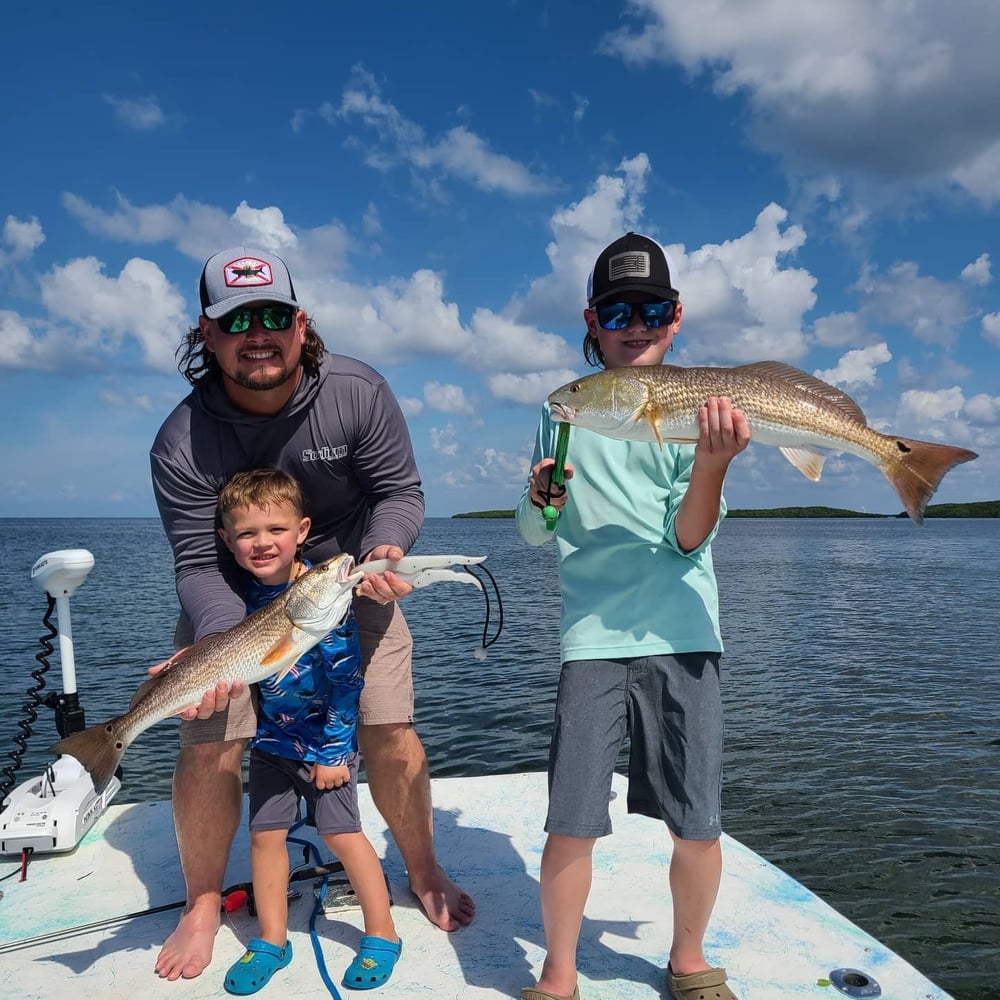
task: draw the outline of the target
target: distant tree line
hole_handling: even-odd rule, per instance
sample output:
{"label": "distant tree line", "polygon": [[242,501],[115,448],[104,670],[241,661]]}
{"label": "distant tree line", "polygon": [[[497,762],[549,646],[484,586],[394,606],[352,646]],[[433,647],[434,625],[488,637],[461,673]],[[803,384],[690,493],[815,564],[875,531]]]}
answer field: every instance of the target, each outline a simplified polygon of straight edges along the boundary
{"label": "distant tree line", "polygon": [[[729,509],[727,516],[736,518],[908,518],[906,511],[893,515],[885,515],[822,506],[788,507],[765,509]],[[929,505],[925,512],[925,518],[1000,518],[1000,500],[979,502]],[[513,519],[515,511],[502,509],[454,514],[452,518],[480,518]]]}

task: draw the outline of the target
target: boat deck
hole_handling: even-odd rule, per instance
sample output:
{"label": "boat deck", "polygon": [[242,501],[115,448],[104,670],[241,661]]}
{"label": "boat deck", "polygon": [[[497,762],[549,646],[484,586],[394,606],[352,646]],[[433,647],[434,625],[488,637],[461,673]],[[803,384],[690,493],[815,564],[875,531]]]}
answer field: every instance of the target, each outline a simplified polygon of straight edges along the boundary
{"label": "boat deck", "polygon": [[[168,801],[110,807],[73,853],[33,858],[23,883],[15,876],[0,883],[0,996],[62,1000],[72,992],[103,999],[224,997],[223,974],[257,930],[245,908],[224,917],[211,968],[195,980],[167,983],[152,972],[158,949],[175,925],[179,910],[141,916],[82,932],[74,928],[180,900],[183,892]],[[363,784],[360,790],[363,824],[384,864],[394,898],[394,918],[405,947],[390,983],[372,995],[454,998],[518,997],[519,987],[533,983],[545,953],[537,893],[547,786],[544,774],[531,774],[433,780],[437,851],[446,868],[477,901],[477,916],[472,926],[448,935],[429,924],[407,889],[402,861]],[[835,999],[846,995],[823,982],[834,968],[857,968],[878,982],[885,1000],[948,1000],[947,994],[800,884],[733,839],[725,837],[723,882],[706,943],[709,960],[726,965],[732,988],[742,1000]],[[597,843],[593,886],[578,953],[582,1000],[649,1000],[662,995],[672,922],[666,878],[671,843],[661,824],[625,813],[625,779],[616,775],[612,812],[615,834]],[[260,996],[328,997],[308,935],[313,901],[312,882],[302,882],[303,897],[289,906],[292,965],[276,974]],[[335,908],[317,918],[316,928],[330,976],[343,996],[358,995],[339,986],[362,932],[358,908]],[[232,851],[226,885],[249,880],[249,848],[245,824]],[[17,858],[0,858],[0,876],[17,867]],[[302,862],[301,849],[292,844],[292,867]],[[16,942],[44,935],[42,942],[20,946]]]}

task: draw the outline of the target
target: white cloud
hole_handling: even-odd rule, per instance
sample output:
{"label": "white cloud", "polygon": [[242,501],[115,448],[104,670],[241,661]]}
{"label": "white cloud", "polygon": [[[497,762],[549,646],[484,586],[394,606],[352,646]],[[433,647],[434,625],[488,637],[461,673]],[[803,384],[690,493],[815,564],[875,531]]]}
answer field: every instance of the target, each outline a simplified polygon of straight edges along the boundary
{"label": "white cloud", "polygon": [[541,108],[548,108],[555,107],[558,103],[557,99],[551,95],[535,89],[536,88],[528,88],[528,92],[535,106]]}
{"label": "white cloud", "polygon": [[957,165],[953,168],[951,175],[955,182],[983,203],[993,206],[1000,198],[1000,142],[994,142],[985,148],[978,150],[964,162]]}
{"label": "white cloud", "polygon": [[352,136],[353,145],[361,150],[366,162],[375,169],[386,171],[405,163],[429,178],[427,192],[439,201],[445,198],[440,179],[450,177],[458,178],[483,191],[492,192],[498,191],[513,196],[538,195],[552,190],[552,182],[505,154],[492,150],[486,140],[463,126],[453,127],[437,138],[429,138],[422,127],[406,118],[400,110],[382,97],[379,86],[373,75],[360,67],[355,67],[351,81],[344,89],[339,106],[326,103],[319,108],[319,115],[330,123],[359,121],[377,136],[378,146],[366,147],[359,135]]}
{"label": "white cloud", "polygon": [[115,409],[136,410],[145,413],[152,414],[160,412],[149,395],[145,393],[137,394],[127,394],[111,389],[105,389],[98,392],[98,398]]}
{"label": "white cloud", "polygon": [[455,427],[449,424],[442,428],[431,428],[429,433],[432,450],[445,457],[454,457],[458,451],[457,433]]}
{"label": "white cloud", "polygon": [[140,348],[143,363],[150,368],[165,372],[174,369],[174,355],[181,333],[188,323],[184,301],[155,263],[139,258],[129,259],[118,277],[105,276],[103,263],[90,256],[55,267],[41,278],[42,301],[51,316],[68,324],[60,337],[62,350],[67,354],[62,363],[82,359],[91,364],[104,355],[117,353],[125,340],[134,340]]}
{"label": "white cloud", "polygon": [[981,324],[983,338],[998,347],[1000,347],[1000,313],[991,313],[982,317]]}
{"label": "white cloud", "polygon": [[772,202],[758,214],[752,231],[719,245],[707,244],[687,256],[681,247],[667,247],[680,264],[680,290],[685,309],[681,331],[691,354],[704,359],[732,362],[758,360],[764,357],[795,362],[805,355],[808,345],[803,329],[803,315],[815,305],[815,279],[806,269],[782,266],[782,258],[793,255],[806,241],[805,229],[797,225],[785,225],[788,211]]}
{"label": "white cloud", "polygon": [[29,257],[46,239],[41,225],[38,219],[34,217],[27,221],[22,221],[9,214],[5,220],[2,234],[4,244],[10,248],[9,258],[20,259]]}
{"label": "white cloud", "polygon": [[982,287],[988,285],[992,281],[991,268],[991,258],[989,253],[983,253],[976,260],[965,267],[961,272],[961,278],[969,284]]}
{"label": "white cloud", "polygon": [[[809,343],[803,329],[803,316],[816,304],[815,279],[806,269],[786,265],[807,241],[804,228],[787,222],[788,211],[773,203],[762,209],[749,232],[721,244],[708,244],[688,254],[683,245],[663,241],[654,228],[640,225],[651,163],[644,153],[622,161],[614,174],[600,175],[583,199],[553,213],[551,224],[554,236],[546,248],[551,271],[532,281],[525,296],[512,298],[508,311],[516,320],[536,326],[565,321],[567,313],[580,315],[580,342],[585,331],[581,314],[586,303],[587,277],[600,250],[624,231],[635,229],[661,240],[676,265],[675,283],[685,308],[678,346],[691,363],[714,361],[727,364],[771,358],[794,362],[804,357]],[[568,364],[568,357],[539,359],[534,368]],[[574,346],[573,358],[583,357]]]}
{"label": "white cloud", "polygon": [[160,106],[157,98],[150,96],[134,98],[119,98],[105,94],[103,100],[113,108],[115,118],[118,123],[128,128],[140,131],[149,131],[163,127],[167,122],[167,118]]}
{"label": "white cloud", "polygon": [[540,405],[554,389],[571,381],[578,376],[580,372],[570,369],[559,369],[548,371],[534,372],[523,375],[508,373],[501,373],[491,376],[487,380],[490,390],[495,398],[525,405]]}
{"label": "white cloud", "polygon": [[1000,424],[1000,397],[992,396],[980,393],[973,396],[966,401],[964,407],[964,413],[973,421],[980,424]]}
{"label": "white cloud", "polygon": [[[285,221],[281,209],[271,206],[258,209],[242,200],[231,213],[178,195],[167,203],[137,206],[118,191],[113,191],[114,208],[108,211],[71,192],[62,194],[62,205],[88,232],[111,240],[141,244],[172,243],[201,264],[214,252],[226,246],[247,245],[284,254],[290,253],[297,245],[296,234]],[[319,227],[311,231],[314,241],[330,227]]]}
{"label": "white cloud", "polygon": [[14,312],[0,309],[0,367],[19,368],[34,367],[39,357],[38,344],[26,319]]}
{"label": "white cloud", "polygon": [[526,483],[530,469],[529,465],[530,459],[530,454],[514,454],[497,450],[493,448],[487,448],[482,451],[482,458],[474,463],[474,467],[481,478],[505,485],[513,485],[522,486]]}
{"label": "white cloud", "polygon": [[458,385],[441,383],[432,381],[424,384],[423,389],[423,396],[428,408],[439,412],[470,416],[474,416],[479,411],[475,403],[467,397],[463,388]]}
{"label": "white cloud", "polygon": [[833,369],[814,371],[815,376],[824,381],[849,388],[875,385],[877,380],[877,367],[888,362],[893,358],[885,342],[867,347],[847,352]]}
{"label": "white cloud", "polygon": [[374,202],[369,202],[362,217],[362,227],[365,234],[374,237],[379,236],[383,233],[383,228],[378,209]]}
{"label": "white cloud", "polygon": [[582,312],[586,304],[587,278],[601,249],[624,232],[636,228],[642,215],[644,194],[651,164],[645,153],[621,161],[613,174],[600,175],[585,196],[578,201],[555,211],[550,221],[553,237],[545,249],[551,271],[531,281],[525,296],[512,299],[508,310],[515,320],[539,326],[563,322],[569,311],[579,317],[581,338],[584,330]]}
{"label": "white cloud", "polygon": [[494,371],[500,369],[530,371],[570,364],[575,355],[564,339],[556,335],[539,331],[536,327],[522,323],[485,309],[478,309],[473,314],[470,325],[471,336],[460,355],[460,359],[471,368],[481,371]]}
{"label": "white cloud", "polygon": [[859,316],[855,313],[835,313],[817,319],[813,325],[813,333],[818,344],[825,347],[840,347],[859,342],[864,338],[864,326]]}
{"label": "white cloud", "polygon": [[928,343],[953,343],[960,326],[970,318],[963,291],[956,285],[928,276],[920,276],[918,264],[911,261],[903,261],[892,266],[885,275],[868,268],[857,284],[863,295],[861,312],[864,317],[906,328],[917,338]]}
{"label": "white cloud", "polygon": [[398,399],[402,411],[407,418],[414,418],[420,416],[424,409],[424,402],[420,398],[399,396]]}
{"label": "white cloud", "polygon": [[955,8],[930,0],[843,0],[837,3],[803,3],[799,0],[707,0],[699,5],[682,0],[632,0],[628,8],[632,20],[602,39],[601,50],[636,65],[657,62],[677,62],[693,75],[706,75],[720,96],[744,95],[750,110],[748,133],[761,148],[780,154],[796,173],[830,167],[847,174],[886,181],[931,179],[942,189],[954,183],[989,204],[1000,198],[1000,143],[996,138],[1000,115],[991,97],[1000,87],[1000,63],[996,60],[994,40],[1000,32],[1000,6],[986,4]]}
{"label": "white cloud", "polygon": [[908,390],[902,394],[900,402],[900,413],[916,415],[926,421],[934,421],[957,416],[962,412],[965,401],[961,387],[955,386],[934,391],[918,390]]}

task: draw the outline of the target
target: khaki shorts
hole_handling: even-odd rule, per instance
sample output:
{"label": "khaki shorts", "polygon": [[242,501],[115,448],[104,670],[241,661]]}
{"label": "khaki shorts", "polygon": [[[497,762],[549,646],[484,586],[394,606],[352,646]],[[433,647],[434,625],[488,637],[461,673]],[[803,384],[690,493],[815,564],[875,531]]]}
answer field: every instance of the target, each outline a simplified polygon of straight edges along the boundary
{"label": "khaki shorts", "polygon": [[[383,606],[365,598],[356,598],[353,607],[358,624],[365,683],[360,699],[359,724],[367,725],[414,723],[414,695],[412,679],[412,636],[397,602]],[[207,719],[182,720],[180,727],[180,746],[253,738],[256,732],[256,686],[242,696],[231,700],[227,709]],[[182,611],[175,633],[175,648],[179,649],[193,642],[193,632],[187,616]]]}

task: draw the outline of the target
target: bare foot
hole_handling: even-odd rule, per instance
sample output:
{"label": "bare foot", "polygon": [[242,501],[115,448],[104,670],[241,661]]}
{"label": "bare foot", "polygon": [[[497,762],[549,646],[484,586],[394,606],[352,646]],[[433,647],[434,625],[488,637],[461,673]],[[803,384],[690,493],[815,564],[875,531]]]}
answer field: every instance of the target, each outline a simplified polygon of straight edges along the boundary
{"label": "bare foot", "polygon": [[189,909],[183,913],[174,932],[168,937],[157,958],[155,970],[160,977],[172,981],[182,977],[188,979],[198,977],[211,962],[214,940],[220,925],[220,917],[218,907],[210,911],[207,907]]}
{"label": "bare foot", "polygon": [[451,881],[440,866],[438,866],[426,884],[418,885],[411,880],[411,892],[416,896],[429,920],[444,931],[453,931],[472,922],[475,914],[476,906],[472,898]]}

